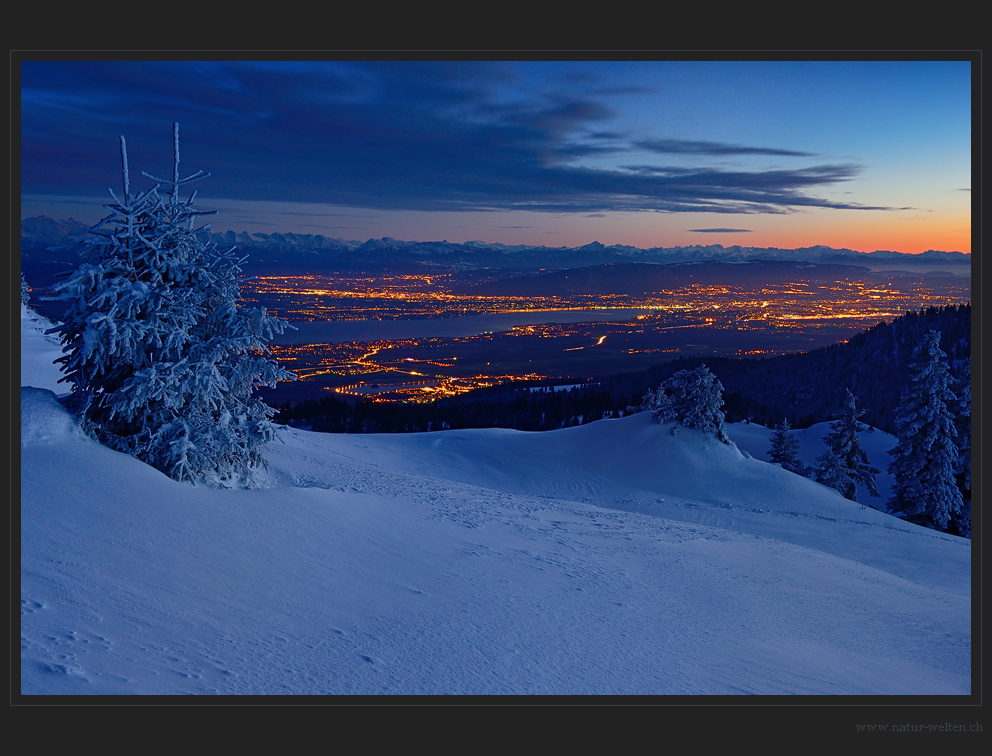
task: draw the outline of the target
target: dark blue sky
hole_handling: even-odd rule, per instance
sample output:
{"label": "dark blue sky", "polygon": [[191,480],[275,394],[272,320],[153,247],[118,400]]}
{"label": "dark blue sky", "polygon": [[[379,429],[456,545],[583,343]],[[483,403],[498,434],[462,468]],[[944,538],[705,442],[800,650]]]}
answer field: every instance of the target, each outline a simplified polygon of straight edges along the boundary
{"label": "dark blue sky", "polygon": [[597,241],[651,246],[713,242],[776,246],[825,245],[897,249],[915,239],[920,251],[929,247],[970,251],[971,84],[969,63],[497,62],[221,62],[213,61],[111,62],[81,61],[24,61],[21,66],[21,148],[22,218],[40,213],[96,221],[108,189],[119,185],[118,136],[127,137],[132,173],[171,174],[171,123],[180,122],[183,171],[209,170],[211,177],[197,185],[201,208],[221,210],[211,224],[218,229],[309,232],[362,240],[382,236],[558,245]]}

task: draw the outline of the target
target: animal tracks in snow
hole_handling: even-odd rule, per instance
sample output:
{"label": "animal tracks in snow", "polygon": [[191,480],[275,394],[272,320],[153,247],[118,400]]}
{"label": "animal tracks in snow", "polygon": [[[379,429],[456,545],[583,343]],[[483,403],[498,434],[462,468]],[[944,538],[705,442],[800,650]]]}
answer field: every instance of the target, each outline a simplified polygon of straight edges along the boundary
{"label": "animal tracks in snow", "polygon": [[46,605],[42,602],[21,598],[21,615],[30,614],[45,608]]}

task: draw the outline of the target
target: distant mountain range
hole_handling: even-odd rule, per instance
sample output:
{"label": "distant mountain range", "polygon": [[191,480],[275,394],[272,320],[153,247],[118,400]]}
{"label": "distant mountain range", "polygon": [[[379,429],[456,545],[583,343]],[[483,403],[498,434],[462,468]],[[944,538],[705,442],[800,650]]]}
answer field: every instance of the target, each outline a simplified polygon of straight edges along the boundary
{"label": "distant mountain range", "polygon": [[661,265],[644,263],[612,263],[533,275],[508,277],[476,284],[469,289],[473,294],[485,296],[556,296],[617,294],[634,296],[672,290],[695,284],[710,286],[733,285],[744,286],[783,283],[791,281],[810,281],[861,280],[873,275],[872,270],[864,266],[757,259],[730,262],[719,260]]}
{"label": "distant mountain range", "polygon": [[[286,275],[335,271],[374,271],[387,269],[394,272],[455,271],[556,271],[609,264],[642,263],[661,264],[715,262],[740,262],[762,260],[802,263],[853,265],[875,269],[903,268],[918,271],[931,268],[955,269],[966,275],[970,274],[970,254],[929,250],[917,255],[882,250],[866,253],[820,245],[795,249],[725,246],[718,244],[643,249],[624,245],[606,245],[596,242],[573,248],[518,245],[514,246],[476,241],[466,243],[403,241],[386,237],[362,242],[327,238],[319,234],[227,232],[207,233],[208,239],[223,248],[235,246],[247,256],[246,271],[253,274],[281,273]],[[42,216],[21,221],[21,261],[31,264],[77,265],[80,246],[90,227],[73,219],[57,220]]]}

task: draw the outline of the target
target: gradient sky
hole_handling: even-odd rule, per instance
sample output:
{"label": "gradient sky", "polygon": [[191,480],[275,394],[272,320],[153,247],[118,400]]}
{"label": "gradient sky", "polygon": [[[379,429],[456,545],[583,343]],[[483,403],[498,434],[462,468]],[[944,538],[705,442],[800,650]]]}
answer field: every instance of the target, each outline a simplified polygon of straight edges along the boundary
{"label": "gradient sky", "polygon": [[211,177],[195,185],[199,209],[220,211],[209,221],[215,230],[315,233],[359,241],[386,236],[408,240],[478,241],[577,247],[593,241],[642,247],[713,244],[792,248],[820,244],[866,251],[971,251],[972,90],[970,61],[844,62],[657,62],[89,61],[21,60],[21,218],[42,215],[96,222],[112,188],[120,187],[119,134],[127,138],[132,185],[143,189],[140,171],[171,177],[172,121],[180,122],[182,172],[210,171]]}

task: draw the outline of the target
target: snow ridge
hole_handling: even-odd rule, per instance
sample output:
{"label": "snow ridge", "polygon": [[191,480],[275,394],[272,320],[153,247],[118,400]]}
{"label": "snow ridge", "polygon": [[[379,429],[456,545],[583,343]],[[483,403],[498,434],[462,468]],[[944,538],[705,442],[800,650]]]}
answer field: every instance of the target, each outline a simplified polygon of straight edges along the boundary
{"label": "snow ridge", "polygon": [[[763,461],[773,431],[755,426],[728,425],[733,446],[683,427],[676,436],[646,413],[545,433],[485,430],[378,436],[316,434],[287,428],[265,450],[271,466],[263,489],[230,491],[183,484],[83,436],[36,369],[52,345],[32,336],[37,321],[22,314],[21,583],[21,693],[26,694],[882,694],[966,694],[971,690],[970,543],[846,501],[838,493]],[[812,460],[825,429],[798,432],[801,458]],[[862,438],[870,456],[894,440],[877,431]]]}

